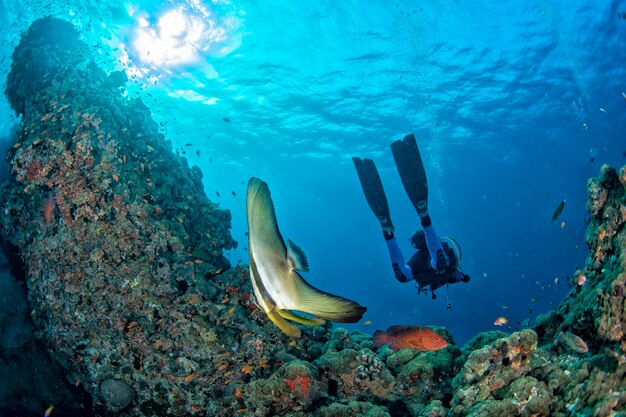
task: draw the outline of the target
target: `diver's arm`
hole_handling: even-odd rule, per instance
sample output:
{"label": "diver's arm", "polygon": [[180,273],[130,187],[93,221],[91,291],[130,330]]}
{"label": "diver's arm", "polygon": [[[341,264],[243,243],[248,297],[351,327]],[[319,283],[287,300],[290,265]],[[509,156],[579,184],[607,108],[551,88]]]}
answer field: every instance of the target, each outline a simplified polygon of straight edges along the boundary
{"label": "diver's arm", "polygon": [[400,250],[397,240],[392,237],[389,239],[386,238],[386,242],[394,271],[394,275],[398,281],[403,282],[408,282],[412,280],[413,276],[411,268],[406,265],[401,249]]}

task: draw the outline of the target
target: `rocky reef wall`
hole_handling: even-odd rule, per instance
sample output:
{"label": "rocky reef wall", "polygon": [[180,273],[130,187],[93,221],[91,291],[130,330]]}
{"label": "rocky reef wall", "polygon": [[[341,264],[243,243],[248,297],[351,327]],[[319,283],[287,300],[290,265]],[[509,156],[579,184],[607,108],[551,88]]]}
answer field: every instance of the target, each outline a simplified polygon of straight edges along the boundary
{"label": "rocky reef wall", "polygon": [[556,310],[540,318],[536,326],[513,333],[493,332],[478,335],[460,349],[445,329],[436,329],[450,344],[444,349],[432,352],[375,348],[370,335],[343,329],[305,328],[301,339],[289,339],[264,317],[253,304],[246,266],[231,268],[221,252],[235,245],[229,233],[229,215],[207,199],[202,187],[201,172],[173,153],[142,101],[124,96],[124,74],[106,74],[94,64],[72,25],[49,17],[34,23],[15,50],[6,92],[14,109],[24,117],[18,139],[7,155],[13,177],[0,187],[0,235],[20,252],[37,336],[47,345],[71,384],[83,387],[91,396],[96,415],[142,416],[393,416],[616,416],[626,412],[625,270],[626,172],[603,166],[599,178],[590,180],[588,208],[591,218],[586,237],[590,252],[585,268],[573,275],[571,293]]}

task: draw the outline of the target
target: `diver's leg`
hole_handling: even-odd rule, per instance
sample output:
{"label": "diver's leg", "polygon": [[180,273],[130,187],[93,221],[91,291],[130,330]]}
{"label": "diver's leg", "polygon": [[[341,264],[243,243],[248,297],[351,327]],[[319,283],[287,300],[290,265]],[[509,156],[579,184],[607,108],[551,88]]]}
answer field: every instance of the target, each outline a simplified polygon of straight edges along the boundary
{"label": "diver's leg", "polygon": [[401,250],[396,239],[392,235],[389,239],[385,235],[386,242],[395,276],[398,281],[403,282],[408,282],[412,280],[413,276],[411,268],[406,264]]}
{"label": "diver's leg", "polygon": [[373,160],[367,158],[363,159],[356,157],[352,157],[366,199],[372,211],[379,221],[386,239],[388,235],[393,237],[394,227],[391,218],[387,200],[379,174]]}
{"label": "diver's leg", "polygon": [[441,241],[435,230],[429,215],[427,215],[421,219],[422,224],[425,233],[426,243],[431,259],[431,265],[437,272],[443,272],[449,266],[449,261],[441,244]]}
{"label": "diver's leg", "polygon": [[425,232],[427,246],[430,254],[432,267],[438,272],[442,272],[448,267],[449,263],[437,234],[433,227],[428,211],[428,186],[425,169],[414,134],[408,134],[404,139],[395,141],[391,145],[392,153],[400,176],[405,189],[410,200],[418,214]]}
{"label": "diver's leg", "polygon": [[406,264],[402,253],[394,236],[394,227],[390,215],[388,203],[378,171],[373,160],[367,158],[363,159],[356,157],[352,157],[363,190],[368,204],[380,223],[383,231],[383,235],[385,239],[396,278],[402,282],[409,282],[412,278],[412,274],[411,270]]}

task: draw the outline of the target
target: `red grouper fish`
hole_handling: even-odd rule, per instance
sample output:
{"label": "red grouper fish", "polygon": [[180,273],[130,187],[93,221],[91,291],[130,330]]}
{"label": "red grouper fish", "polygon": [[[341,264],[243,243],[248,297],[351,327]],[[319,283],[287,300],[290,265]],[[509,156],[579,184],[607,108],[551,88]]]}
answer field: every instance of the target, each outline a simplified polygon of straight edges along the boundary
{"label": "red grouper fish", "polygon": [[439,334],[429,328],[417,326],[410,326],[396,325],[388,328],[387,331],[378,330],[374,333],[373,338],[374,345],[378,348],[389,343],[391,350],[396,350],[408,348],[423,351],[436,351],[444,348],[449,344]]}

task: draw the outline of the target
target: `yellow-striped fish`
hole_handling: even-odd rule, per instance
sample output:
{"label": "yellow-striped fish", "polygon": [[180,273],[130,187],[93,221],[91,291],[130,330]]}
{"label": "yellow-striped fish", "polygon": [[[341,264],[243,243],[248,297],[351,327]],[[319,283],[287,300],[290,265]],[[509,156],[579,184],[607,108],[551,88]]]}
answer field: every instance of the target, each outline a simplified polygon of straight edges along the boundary
{"label": "yellow-striped fish", "polygon": [[[309,271],[308,261],[302,249],[289,240],[287,246],[280,234],[269,189],[266,183],[254,177],[249,180],[247,194],[247,209],[250,264],[250,275],[257,302],[268,318],[286,334],[293,337],[299,337],[302,331],[291,322],[308,325],[319,326],[324,324],[326,320],[340,322],[354,323],[360,320],[366,308],[353,301],[321,291],[307,283],[297,271]],[[312,315],[314,317],[305,317],[292,312],[299,311]]]}

